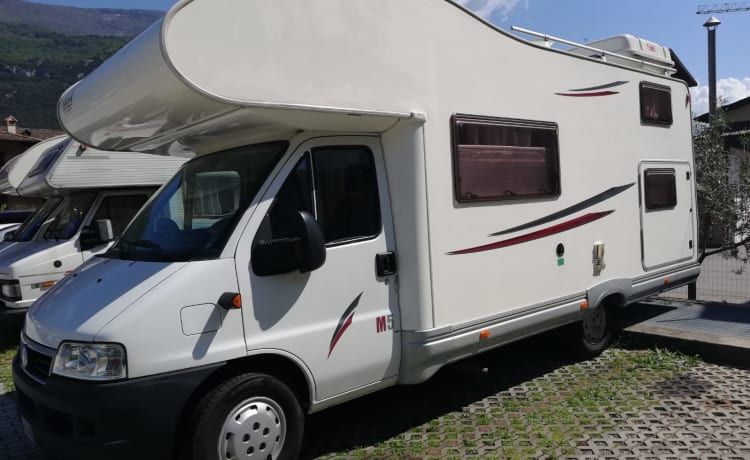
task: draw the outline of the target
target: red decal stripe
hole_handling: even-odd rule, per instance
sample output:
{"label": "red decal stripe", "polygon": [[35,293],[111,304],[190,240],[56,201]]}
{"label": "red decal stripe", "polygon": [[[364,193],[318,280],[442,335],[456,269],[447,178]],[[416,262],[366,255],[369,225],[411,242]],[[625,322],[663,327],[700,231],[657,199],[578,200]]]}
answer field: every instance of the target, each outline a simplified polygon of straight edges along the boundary
{"label": "red decal stripe", "polygon": [[353,318],[353,314],[348,317],[334,337],[330,345],[329,349],[328,358],[331,354],[336,345],[345,332],[352,323]]}
{"label": "red decal stripe", "polygon": [[559,233],[584,225],[602,218],[614,212],[614,210],[600,212],[590,213],[548,228],[517,237],[485,245],[457,251],[449,252],[448,255],[458,255],[482,252],[511,246],[523,243]]}
{"label": "red decal stripe", "polygon": [[598,91],[600,92],[577,93],[554,93],[561,96],[576,97],[593,97],[608,96],[612,95],[619,94],[619,92],[611,91]]}

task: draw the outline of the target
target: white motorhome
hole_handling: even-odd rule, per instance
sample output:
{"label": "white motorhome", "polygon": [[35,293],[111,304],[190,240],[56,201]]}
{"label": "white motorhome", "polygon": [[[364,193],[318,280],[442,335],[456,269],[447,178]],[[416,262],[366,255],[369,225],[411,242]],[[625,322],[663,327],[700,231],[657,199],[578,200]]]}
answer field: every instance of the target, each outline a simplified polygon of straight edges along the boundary
{"label": "white motorhome", "polygon": [[[40,146],[43,150],[16,188],[20,196],[46,198],[45,204],[16,231],[7,250],[0,252],[0,298],[5,313],[23,313],[39,296],[58,282],[67,274],[94,255],[106,250],[157,188],[166,182],[186,160],[186,158],[104,151],[83,147],[68,137]],[[25,153],[18,163],[27,159]]]}
{"label": "white motorhome", "polygon": [[447,363],[559,326],[569,325],[578,348],[593,355],[603,349],[611,336],[608,311],[698,277],[689,91],[684,81],[672,77],[674,67],[627,60],[616,64],[537,45],[499,30],[453,2],[436,0],[324,1],[182,0],[166,16],[61,97],[58,113],[64,129],[79,141],[99,148],[165,154],[190,149],[198,154],[143,208],[110,251],[89,261],[48,292],[29,310],[13,372],[24,426],[43,450],[72,458],[171,457],[183,459],[294,458],[300,450],[305,415],[391,385],[421,383]]}
{"label": "white motorhome", "polygon": [[[0,194],[4,195],[19,196],[17,189],[44,152],[52,146],[63,142],[66,136],[58,136],[40,142],[32,146],[21,154],[10,159],[0,170]],[[4,222],[0,224],[0,253],[15,245],[19,241],[13,242],[13,236],[16,230],[24,224],[18,223]],[[31,216],[27,221],[33,219]]]}

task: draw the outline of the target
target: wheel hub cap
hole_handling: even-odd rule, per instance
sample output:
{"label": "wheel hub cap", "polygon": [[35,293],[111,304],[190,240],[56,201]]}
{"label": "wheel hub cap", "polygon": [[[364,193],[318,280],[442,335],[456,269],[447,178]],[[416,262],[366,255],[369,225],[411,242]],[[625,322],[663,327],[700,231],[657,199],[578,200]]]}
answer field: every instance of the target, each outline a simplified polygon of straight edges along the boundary
{"label": "wheel hub cap", "polygon": [[286,428],[286,423],[283,410],[275,401],[267,398],[252,398],[241,403],[234,408],[226,419],[222,428],[218,445],[219,457],[224,460],[247,459],[277,459],[284,444]]}

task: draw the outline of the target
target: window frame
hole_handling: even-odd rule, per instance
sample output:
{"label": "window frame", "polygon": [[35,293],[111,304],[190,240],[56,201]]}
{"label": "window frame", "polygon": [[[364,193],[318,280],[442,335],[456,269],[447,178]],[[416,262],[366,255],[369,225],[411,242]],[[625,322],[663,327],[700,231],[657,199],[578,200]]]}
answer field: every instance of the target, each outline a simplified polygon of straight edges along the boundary
{"label": "window frame", "polygon": [[367,154],[369,164],[374,174],[377,202],[377,207],[375,211],[377,216],[377,231],[371,235],[348,238],[325,243],[326,248],[338,247],[344,245],[376,239],[383,233],[382,199],[379,180],[380,174],[374,152],[367,145],[357,144],[339,144],[335,145],[321,145],[304,149],[301,155],[292,160],[293,164],[288,173],[284,176],[280,187],[273,198],[273,202],[266,213],[266,219],[275,208],[280,194],[287,182],[295,172],[300,163],[307,157],[309,161],[309,168],[310,182],[312,187],[311,196],[312,213],[317,223],[324,229],[319,220],[319,206],[318,185],[319,181],[316,172],[317,167],[315,159],[315,152],[322,150],[328,151],[335,150],[346,150],[359,149]]}
{"label": "window frame", "polygon": [[[674,122],[674,113],[672,103],[672,92],[670,87],[646,81],[641,81],[639,87],[640,112],[641,122],[648,125],[671,126]],[[660,91],[668,95],[667,99],[668,103],[669,115],[668,120],[659,120],[648,117],[646,113],[645,94],[644,90]]]}
{"label": "window frame", "polygon": [[[541,121],[471,115],[458,113],[452,115],[450,119],[451,127],[451,152],[454,200],[459,203],[463,204],[496,202],[501,203],[523,201],[538,201],[558,198],[562,193],[560,161],[559,132],[558,123]],[[458,127],[460,122],[502,127],[545,130],[553,132],[553,170],[554,180],[552,193],[532,195],[510,196],[500,196],[484,198],[461,198],[459,184],[459,160],[458,156],[459,138]],[[510,146],[505,147],[524,147],[524,146]]]}
{"label": "window frame", "polygon": [[[649,168],[643,171],[643,189],[644,193],[643,200],[643,206],[647,212],[671,210],[677,206],[678,200],[676,186],[677,182],[676,171],[674,168]],[[674,200],[670,203],[653,205],[649,203],[649,199],[648,176],[665,175],[671,176],[672,181],[671,183]]]}

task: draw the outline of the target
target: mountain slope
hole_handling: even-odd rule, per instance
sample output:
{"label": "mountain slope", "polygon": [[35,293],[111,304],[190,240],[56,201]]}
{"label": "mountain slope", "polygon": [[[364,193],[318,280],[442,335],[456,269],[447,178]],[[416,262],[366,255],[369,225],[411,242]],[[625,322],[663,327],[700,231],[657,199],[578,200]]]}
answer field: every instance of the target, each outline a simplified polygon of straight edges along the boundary
{"label": "mountain slope", "polygon": [[161,11],[149,10],[96,9],[40,4],[22,0],[0,0],[0,21],[31,25],[44,28],[67,35],[90,35],[132,37],[138,34],[165,14]]}
{"label": "mountain slope", "polygon": [[0,22],[0,39],[4,45],[0,49],[0,120],[9,114],[18,118],[20,126],[39,128],[59,128],[56,116],[56,103],[61,93],[71,85],[82,78],[123,46],[129,40],[119,37],[81,36],[69,36],[28,25]]}

